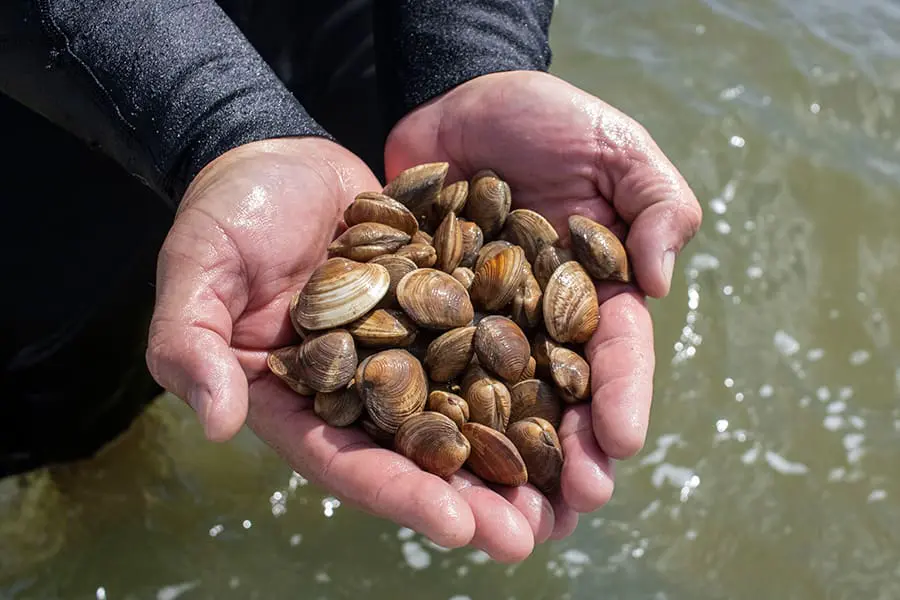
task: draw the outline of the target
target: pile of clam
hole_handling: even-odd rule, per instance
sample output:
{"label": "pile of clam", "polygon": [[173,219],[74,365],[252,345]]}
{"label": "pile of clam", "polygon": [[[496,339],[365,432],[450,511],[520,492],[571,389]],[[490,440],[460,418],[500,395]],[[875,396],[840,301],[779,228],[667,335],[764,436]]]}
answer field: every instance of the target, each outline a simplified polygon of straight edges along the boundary
{"label": "pile of clam", "polygon": [[558,234],[544,216],[526,209],[511,210],[511,189],[495,172],[484,170],[472,178],[445,185],[448,163],[429,163],[403,171],[380,192],[360,193],[343,214],[347,228],[329,245],[328,258],[292,298],[289,316],[302,341],[269,353],[268,368],[300,395],[315,396],[314,412],[332,427],[361,426],[374,441],[408,457],[424,470],[446,478],[464,467],[486,481],[511,487],[530,483],[548,495],[558,489],[564,457],[557,433],[565,405],[590,401],[590,370],[582,348],[598,327],[599,311],[594,280],[630,280],[625,248],[607,228],[580,215],[569,217],[570,248],[560,247]]}

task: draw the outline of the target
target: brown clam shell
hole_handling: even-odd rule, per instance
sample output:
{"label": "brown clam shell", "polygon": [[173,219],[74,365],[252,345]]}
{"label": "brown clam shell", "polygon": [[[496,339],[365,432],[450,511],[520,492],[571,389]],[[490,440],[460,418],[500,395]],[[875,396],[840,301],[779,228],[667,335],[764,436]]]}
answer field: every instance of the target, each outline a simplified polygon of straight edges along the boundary
{"label": "brown clam shell", "polygon": [[533,273],[542,290],[546,289],[547,284],[554,271],[561,265],[567,262],[574,260],[574,255],[570,249],[553,246],[545,246],[538,254],[533,263]]}
{"label": "brown clam shell", "polygon": [[473,346],[480,365],[492,372],[507,382],[517,382],[528,365],[531,351],[528,340],[523,331],[509,318],[498,315],[491,315],[482,319],[477,326],[473,338]]}
{"label": "brown clam shell", "polygon": [[395,253],[396,256],[401,256],[410,259],[420,268],[429,268],[435,265],[437,258],[436,250],[432,245],[421,243],[412,243],[401,247]]}
{"label": "brown clam shell", "polygon": [[445,162],[437,162],[418,165],[404,170],[395,177],[383,188],[382,193],[394,199],[408,208],[421,224],[427,217],[432,204],[437,198],[442,188],[449,169],[449,164]]}
{"label": "brown clam shell", "polygon": [[464,424],[469,420],[469,412],[468,405],[464,399],[455,393],[443,390],[434,390],[429,393],[426,405],[426,410],[440,413],[449,418],[461,429]]}
{"label": "brown clam shell", "polygon": [[456,214],[451,211],[447,213],[434,235],[434,246],[436,253],[436,268],[451,274],[461,261],[463,249],[462,240],[462,233],[457,220]]}
{"label": "brown clam shell", "polygon": [[410,235],[403,231],[382,223],[370,222],[364,222],[351,227],[338,236],[328,247],[328,257],[341,257],[360,262],[366,262],[378,256],[394,252],[410,242]]}
{"label": "brown clam shell", "polygon": [[383,266],[387,269],[390,278],[387,292],[379,305],[385,307],[396,304],[396,287],[402,277],[408,273],[418,268],[415,262],[406,257],[393,254],[379,256],[368,262],[371,264],[378,264]]}
{"label": "brown clam shell", "polygon": [[344,211],[344,221],[349,228],[362,223],[369,222],[380,223],[402,231],[412,236],[419,230],[417,221],[409,209],[389,196],[375,192],[362,192],[356,196],[355,200]]}
{"label": "brown clam shell", "polygon": [[526,261],[523,249],[517,246],[511,246],[501,250],[495,255],[485,260],[475,271],[475,276],[471,287],[469,291],[472,301],[487,311],[496,311],[508,305],[527,274],[525,267]]}
{"label": "brown clam shell", "polygon": [[418,244],[433,245],[433,236],[422,230],[418,230],[411,238],[411,244]]}
{"label": "brown clam shell", "polygon": [[274,374],[289,387],[298,394],[306,396],[312,396],[317,392],[312,388],[302,379],[301,370],[299,363],[299,355],[300,345],[294,345],[277,349],[270,352],[267,357],[267,365],[270,371]]}
{"label": "brown clam shell", "polygon": [[438,337],[429,344],[425,358],[424,363],[431,379],[437,382],[445,382],[455,378],[463,373],[471,361],[474,354],[473,341],[476,326],[464,326],[449,330]]}
{"label": "brown clam shell", "polygon": [[511,401],[510,418],[510,424],[517,422],[530,417],[539,417],[548,421],[556,428],[560,427],[562,415],[562,406],[554,386],[542,380],[533,378],[521,381],[510,388]]}
{"label": "brown clam shell", "polygon": [[581,215],[571,215],[568,220],[572,248],[577,259],[592,277],[599,280],[612,280],[626,283],[630,281],[630,275],[627,254],[620,240],[607,228],[601,224]]}
{"label": "brown clam shell", "polygon": [[354,341],[349,332],[343,329],[334,329],[306,339],[299,349],[297,359],[301,377],[310,387],[319,392],[330,392],[346,386],[353,378],[358,362]]}
{"label": "brown clam shell", "polygon": [[469,440],[471,449],[469,457],[465,464],[475,475],[487,482],[509,486],[521,486],[528,482],[528,472],[523,458],[517,448],[504,434],[482,424],[470,421],[463,426],[462,433]]}
{"label": "brown clam shell", "polygon": [[406,275],[398,284],[396,292],[398,301],[408,316],[421,327],[433,329],[449,329],[468,325],[473,320],[474,310],[465,287],[449,274],[435,269],[421,268]]}
{"label": "brown clam shell", "polygon": [[438,412],[423,412],[409,418],[397,430],[394,440],[395,450],[410,459],[424,470],[440,477],[446,478],[456,472],[464,465],[470,454],[470,443],[453,421],[445,415]]}
{"label": "brown clam shell", "polygon": [[560,489],[560,482],[564,459],[564,455],[558,435],[553,425],[547,421],[538,417],[530,417],[510,425],[506,435],[519,452],[526,466],[528,481],[546,496],[554,495]]}
{"label": "brown clam shell", "polygon": [[385,432],[393,434],[407,418],[424,410],[428,389],[426,376],[420,362],[410,353],[401,349],[390,349],[376,353],[365,360],[360,373],[357,388],[373,423]]}
{"label": "brown clam shell", "polygon": [[595,284],[577,261],[569,261],[556,269],[548,282],[543,295],[543,308],[544,324],[549,335],[558,343],[583,343],[589,340],[599,325],[599,307]]}
{"label": "brown clam shell", "polygon": [[526,209],[519,209],[511,211],[507,218],[500,238],[522,247],[525,252],[527,260],[533,264],[539,252],[544,248],[556,244],[559,239],[558,233],[546,218],[534,211]]}
{"label": "brown clam shell", "polygon": [[530,269],[526,269],[527,272],[522,283],[513,297],[511,307],[511,318],[522,328],[528,330],[538,327],[542,320],[542,303],[543,291]]}
{"label": "brown clam shell", "polygon": [[335,427],[344,427],[349,426],[356,422],[363,413],[364,406],[353,385],[330,392],[320,392],[316,393],[314,404],[314,412],[329,425]]}
{"label": "brown clam shell", "polygon": [[494,238],[501,230],[509,213],[511,202],[511,195],[509,185],[490,170],[482,170],[473,177],[469,187],[469,194],[464,209],[464,213],[467,219],[475,222],[482,230],[486,238]]}
{"label": "brown clam shell", "polygon": [[460,263],[460,266],[472,269],[474,267],[480,251],[484,243],[484,238],[483,233],[479,226],[473,222],[461,219],[457,219],[461,231],[463,251]]}
{"label": "brown clam shell", "polygon": [[539,378],[550,378],[550,354],[554,348],[559,347],[559,345],[543,331],[539,331],[534,336],[531,341],[532,354],[535,359],[536,363],[535,375]]}
{"label": "brown clam shell", "polygon": [[474,273],[471,269],[464,267],[458,267],[452,271],[451,275],[461,283],[468,290],[471,286],[474,280]]}
{"label": "brown clam shell", "polygon": [[402,347],[410,345],[414,340],[417,334],[417,329],[414,323],[403,311],[394,309],[376,309],[347,326],[347,330],[353,337],[357,344],[364,347]]}
{"label": "brown clam shell", "polygon": [[511,402],[510,392],[504,383],[476,363],[472,363],[467,369],[462,382],[462,395],[469,407],[469,420],[492,428],[504,432],[509,422]]}
{"label": "brown clam shell", "polygon": [[567,348],[560,347],[553,349],[550,355],[550,365],[551,375],[562,399],[569,404],[579,403],[588,400],[590,396],[590,366],[582,356]]}
{"label": "brown clam shell", "polygon": [[292,300],[290,309],[291,319],[295,326],[309,331],[330,329],[350,323],[367,313],[378,304],[388,291],[390,280],[390,275],[385,267],[377,264],[358,262],[339,257],[329,259],[315,269],[307,283]]}
{"label": "brown clam shell", "polygon": [[456,216],[460,215],[466,202],[468,194],[468,181],[462,180],[445,186],[432,205],[429,217],[429,226],[433,229],[437,227],[449,213],[453,212]]}

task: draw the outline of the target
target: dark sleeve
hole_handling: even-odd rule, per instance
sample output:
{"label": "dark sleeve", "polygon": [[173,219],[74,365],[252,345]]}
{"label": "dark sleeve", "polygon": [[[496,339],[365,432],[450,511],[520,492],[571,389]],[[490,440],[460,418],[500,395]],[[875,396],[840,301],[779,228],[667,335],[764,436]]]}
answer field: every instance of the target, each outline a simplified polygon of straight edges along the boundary
{"label": "dark sleeve", "polygon": [[327,133],[312,119],[213,0],[5,0],[0,3],[0,91],[99,148],[176,205],[191,179],[210,161],[230,149],[252,141],[276,137],[310,135],[328,137]]}
{"label": "dark sleeve", "polygon": [[375,36],[381,94],[390,126],[416,107],[466,81],[489,73],[514,70],[548,70],[550,65],[549,29],[555,0],[375,0]]}

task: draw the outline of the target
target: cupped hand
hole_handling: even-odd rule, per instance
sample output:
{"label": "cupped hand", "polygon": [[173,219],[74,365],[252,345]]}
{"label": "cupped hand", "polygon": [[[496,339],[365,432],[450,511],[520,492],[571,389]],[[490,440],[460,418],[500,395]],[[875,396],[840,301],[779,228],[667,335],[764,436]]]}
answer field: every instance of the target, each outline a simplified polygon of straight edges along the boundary
{"label": "cupped hand", "polygon": [[196,412],[209,439],[223,441],[233,436],[245,422],[297,471],[349,503],[417,531],[447,548],[472,544],[500,560],[516,561],[528,556],[536,541],[546,540],[557,521],[567,519],[565,510],[554,511],[546,500],[531,488],[498,495],[472,476],[459,474],[447,481],[422,471],[403,456],[375,445],[359,428],[330,428],[313,413],[311,398],[299,396],[268,372],[265,359],[269,351],[297,341],[288,317],[289,300],[326,256],[326,249],[342,222],[343,210],[359,192],[382,189],[380,183],[359,159],[331,141],[313,138],[263,141],[242,146],[217,158],[196,177],[186,194],[159,256],[156,305],[151,325],[147,359],[151,373],[162,386],[187,401]]}
{"label": "cupped hand", "polygon": [[[410,113],[393,128],[385,149],[386,174],[389,180],[404,169],[423,162],[448,161],[451,166],[446,183],[472,177],[480,169],[492,169],[510,185],[514,208],[530,208],[546,216],[555,225],[563,244],[568,244],[568,215],[582,214],[608,226],[624,240],[637,282],[626,284],[603,283],[597,286],[601,303],[599,329],[585,347],[592,366],[592,403],[572,408],[565,413],[559,432],[566,458],[562,479],[562,506],[587,513],[607,503],[613,491],[613,460],[631,457],[643,447],[648,426],[655,363],[652,324],[644,296],[661,297],[669,293],[675,257],[701,226],[701,209],[689,186],[641,125],[601,100],[549,74],[536,72],[508,72],[487,75],[468,81]],[[566,536],[574,520],[570,516],[556,526],[555,536]]]}

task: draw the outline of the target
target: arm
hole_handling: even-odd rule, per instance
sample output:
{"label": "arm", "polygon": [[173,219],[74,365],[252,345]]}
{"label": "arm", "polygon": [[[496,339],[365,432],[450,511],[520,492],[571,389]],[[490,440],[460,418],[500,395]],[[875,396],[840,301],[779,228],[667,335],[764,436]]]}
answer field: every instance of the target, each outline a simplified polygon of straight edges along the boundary
{"label": "arm", "polygon": [[548,71],[551,60],[548,32],[554,5],[554,0],[392,0],[375,0],[375,24],[380,86],[389,128],[416,107],[473,78],[490,73],[514,70]]}
{"label": "arm", "polygon": [[182,2],[175,0],[11,0],[0,4],[0,90],[108,154],[129,171],[176,205],[189,182],[207,163],[228,150],[249,142],[282,136],[328,136],[294,98],[213,0]]}

